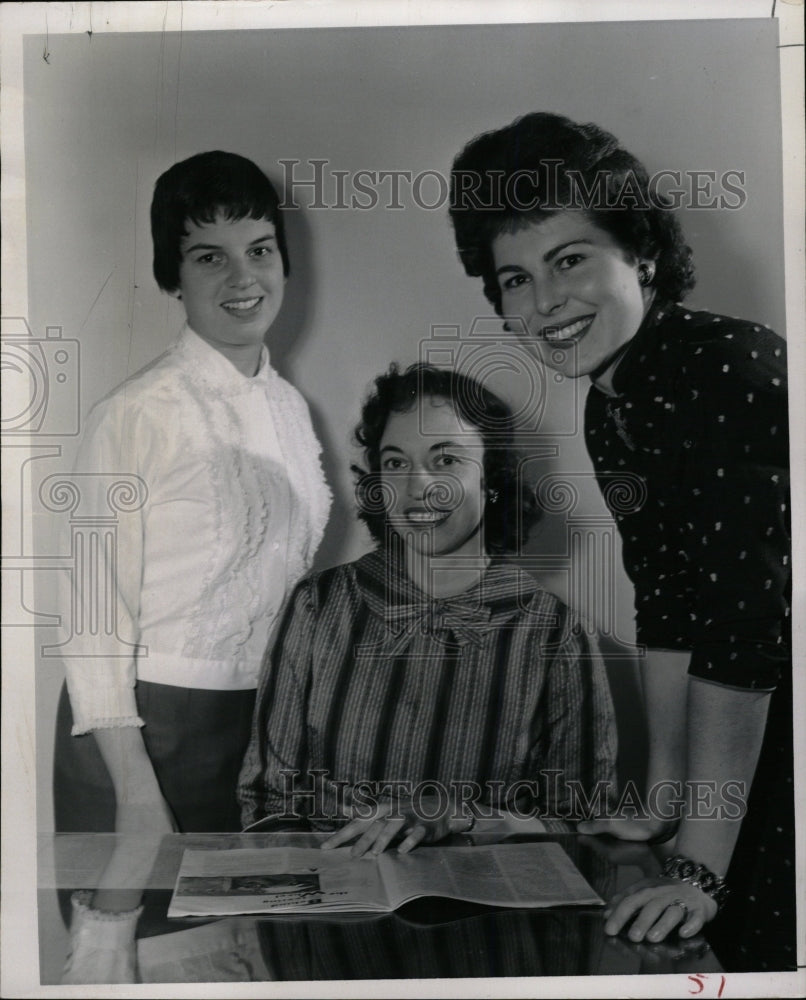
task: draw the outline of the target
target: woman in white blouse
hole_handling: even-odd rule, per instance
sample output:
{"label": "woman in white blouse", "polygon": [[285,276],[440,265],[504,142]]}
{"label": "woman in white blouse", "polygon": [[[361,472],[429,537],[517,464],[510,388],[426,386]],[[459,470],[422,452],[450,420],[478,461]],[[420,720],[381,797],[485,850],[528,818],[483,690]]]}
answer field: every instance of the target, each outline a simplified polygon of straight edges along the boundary
{"label": "woman in white blouse", "polygon": [[[120,517],[116,552],[107,553],[102,569],[112,580],[121,649],[132,654],[65,659],[69,697],[60,704],[55,771],[56,827],[60,830],[239,830],[235,783],[248,737],[260,663],[275,621],[291,587],[309,569],[327,519],[330,501],[307,408],[301,396],[270,367],[264,338],[280,309],[289,265],[278,194],[253,162],[226,152],[206,152],[174,165],[157,180],[151,211],[155,277],[160,288],[181,300],[188,319],[175,344],[97,404],[87,419],[76,467],[85,502],[103,513],[110,475],[138,476],[146,499],[140,510]],[[73,588],[73,601],[83,601],[80,585]]]}

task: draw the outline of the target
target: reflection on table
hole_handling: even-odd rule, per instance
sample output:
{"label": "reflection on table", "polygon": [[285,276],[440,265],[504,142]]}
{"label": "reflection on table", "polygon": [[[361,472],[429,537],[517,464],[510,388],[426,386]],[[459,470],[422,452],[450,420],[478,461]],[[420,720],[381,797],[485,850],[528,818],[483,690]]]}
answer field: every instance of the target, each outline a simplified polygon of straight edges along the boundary
{"label": "reflection on table", "polygon": [[[605,937],[600,907],[560,907],[533,910],[499,909],[435,897],[416,900],[389,914],[304,914],[168,920],[166,912],[184,850],[319,845],[323,835],[308,833],[274,833],[170,835],[154,843],[108,834],[43,835],[39,849],[40,947],[43,983],[297,981],[368,979],[536,977],[719,971],[720,966],[702,938],[650,946]],[[657,870],[657,859],[646,845],[608,845],[600,840],[567,834],[509,838],[557,841],[602,899],[644,874]],[[107,899],[119,898],[132,909],[101,919],[87,906],[100,885]],[[42,918],[58,897],[70,934]],[[453,844],[468,846],[475,841],[472,836],[453,838]]]}

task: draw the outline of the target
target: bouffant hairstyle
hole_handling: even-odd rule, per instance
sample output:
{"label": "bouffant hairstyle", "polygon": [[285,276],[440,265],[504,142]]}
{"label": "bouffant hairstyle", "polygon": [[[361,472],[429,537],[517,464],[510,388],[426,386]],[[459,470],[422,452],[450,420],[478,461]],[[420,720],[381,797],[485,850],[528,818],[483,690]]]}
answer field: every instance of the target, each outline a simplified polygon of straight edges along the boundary
{"label": "bouffant hairstyle", "polygon": [[475,137],[455,158],[452,169],[450,214],[459,254],[467,274],[483,278],[485,295],[501,316],[501,293],[496,278],[491,245],[498,235],[532,224],[562,209],[582,210],[594,224],[609,234],[632,259],[654,259],[656,266],[652,285],[661,297],[679,302],[695,284],[691,250],[685,241],[670,200],[659,194],[644,165],[620,145],[615,137],[594,124],[579,124],[559,115],[537,111],[517,119],[510,125]]}
{"label": "bouffant hairstyle", "polygon": [[219,215],[231,221],[247,218],[267,219],[273,223],[285,275],[289,275],[289,262],[280,200],[274,187],[264,173],[250,160],[237,154],[220,151],[210,151],[195,155],[174,165],[159,177],[156,183],[151,208],[151,227],[154,251],[153,272],[159,287],[167,292],[176,292],[179,286],[179,270],[182,258],[181,241],[187,235],[187,222],[199,225],[212,224]]}
{"label": "bouffant hairstyle", "polygon": [[389,416],[393,413],[409,412],[423,399],[442,399],[450,404],[462,422],[480,431],[484,447],[483,468],[487,496],[483,513],[483,534],[486,551],[492,555],[518,551],[527,540],[530,530],[540,517],[534,492],[520,474],[520,457],[515,445],[515,423],[510,409],[501,399],[473,378],[454,371],[420,363],[412,365],[401,372],[396,363],[374,380],[374,389],[364,403],[360,421],[355,430],[355,440],[363,449],[366,468],[354,466],[359,516],[366,524],[373,538],[384,547],[389,542],[390,532],[381,475],[380,447]]}

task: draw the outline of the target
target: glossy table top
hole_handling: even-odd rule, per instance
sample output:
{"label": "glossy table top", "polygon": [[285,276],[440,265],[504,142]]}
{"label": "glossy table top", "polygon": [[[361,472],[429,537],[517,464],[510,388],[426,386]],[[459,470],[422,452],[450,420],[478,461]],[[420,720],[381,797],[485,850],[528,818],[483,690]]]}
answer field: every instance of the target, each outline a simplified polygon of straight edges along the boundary
{"label": "glossy table top", "polygon": [[[166,912],[184,850],[319,845],[324,835],[295,832],[234,834],[173,834],[156,839],[108,834],[45,834],[38,841],[38,872],[41,982],[183,982],[296,981],[623,975],[643,973],[720,972],[719,962],[701,937],[684,942],[677,938],[660,945],[635,945],[622,936],[613,938],[604,935],[601,907],[563,907],[529,910],[494,908],[433,897],[415,900],[388,914],[271,915],[168,920]],[[570,834],[511,836],[506,841],[551,840],[558,842],[603,900],[643,875],[658,871],[657,857],[646,845],[621,844]],[[77,949],[79,922],[69,902],[76,890],[95,890],[101,882],[112,889],[129,890],[130,906],[143,905],[142,913],[114,931],[91,924]],[[499,833],[454,837],[451,843],[465,845],[502,840]],[[78,955],[65,973],[67,954],[72,950]],[[73,919],[73,940],[65,923]]]}

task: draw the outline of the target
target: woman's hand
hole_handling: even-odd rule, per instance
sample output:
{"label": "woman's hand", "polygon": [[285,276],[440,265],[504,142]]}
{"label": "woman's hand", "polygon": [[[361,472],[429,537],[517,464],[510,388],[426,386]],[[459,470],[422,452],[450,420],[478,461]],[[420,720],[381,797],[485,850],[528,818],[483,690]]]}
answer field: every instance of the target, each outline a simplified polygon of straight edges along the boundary
{"label": "woman's hand", "polygon": [[716,901],[697,887],[679,880],[658,876],[643,879],[613,897],[604,911],[606,935],[616,935],[632,920],[627,936],[631,941],[656,943],[664,940],[675,929],[681,938],[690,938],[700,932],[705,924],[715,918],[718,908]]}
{"label": "woman's hand", "polygon": [[[360,857],[369,852],[377,857],[398,836],[403,834],[404,838],[397,848],[398,853],[405,854],[421,843],[438,841],[455,832],[460,832],[469,825],[469,817],[465,818],[455,809],[445,809],[443,803],[436,799],[420,798],[416,811],[410,802],[392,801],[378,803],[372,816],[355,817],[322,844],[323,849],[335,848],[358,838],[351,850],[351,856]],[[433,814],[435,818],[425,818]]]}

